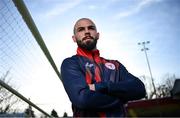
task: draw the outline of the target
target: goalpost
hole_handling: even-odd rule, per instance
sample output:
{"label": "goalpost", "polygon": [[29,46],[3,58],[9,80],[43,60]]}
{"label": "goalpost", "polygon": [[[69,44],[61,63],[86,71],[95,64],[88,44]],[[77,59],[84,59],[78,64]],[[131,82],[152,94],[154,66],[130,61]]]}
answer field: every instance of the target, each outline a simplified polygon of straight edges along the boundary
{"label": "goalpost", "polygon": [[23,1],[21,0],[13,0],[13,1],[16,6],[18,10],[22,16],[25,22],[29,28],[31,32],[35,38],[42,50],[45,55],[52,66],[54,70],[60,79],[61,79],[61,76],[54,62],[53,58],[52,58],[50,53],[44,42],[42,37],[37,28],[30,14]]}

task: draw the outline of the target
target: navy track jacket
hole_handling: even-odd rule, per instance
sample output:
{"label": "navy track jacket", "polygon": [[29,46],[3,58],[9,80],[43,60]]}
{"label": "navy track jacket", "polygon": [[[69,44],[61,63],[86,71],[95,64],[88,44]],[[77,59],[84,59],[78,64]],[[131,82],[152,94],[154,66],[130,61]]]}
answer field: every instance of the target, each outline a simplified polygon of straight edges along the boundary
{"label": "navy track jacket", "polygon": [[[140,99],[144,97],[146,93],[144,85],[138,78],[129,73],[123,65],[117,61],[113,60],[108,60],[103,58],[99,56],[99,50],[92,51],[88,51],[78,48],[77,50],[77,54],[71,57],[64,60],[61,66],[62,82],[72,104],[73,116],[76,117],[120,117],[125,116],[125,112],[124,105],[127,101]],[[88,84],[95,84],[95,91],[90,90]]]}

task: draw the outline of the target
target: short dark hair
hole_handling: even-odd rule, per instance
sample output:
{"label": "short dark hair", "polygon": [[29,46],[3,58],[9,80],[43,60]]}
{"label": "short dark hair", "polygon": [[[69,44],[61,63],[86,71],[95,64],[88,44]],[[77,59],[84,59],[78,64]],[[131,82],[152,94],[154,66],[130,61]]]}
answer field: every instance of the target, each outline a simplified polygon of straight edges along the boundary
{"label": "short dark hair", "polygon": [[74,26],[73,32],[75,35],[76,31],[75,33],[76,29],[75,28],[78,22],[82,20],[88,20],[92,22],[94,25],[96,29],[96,26],[94,22],[89,18],[79,18],[81,19],[77,20]]}

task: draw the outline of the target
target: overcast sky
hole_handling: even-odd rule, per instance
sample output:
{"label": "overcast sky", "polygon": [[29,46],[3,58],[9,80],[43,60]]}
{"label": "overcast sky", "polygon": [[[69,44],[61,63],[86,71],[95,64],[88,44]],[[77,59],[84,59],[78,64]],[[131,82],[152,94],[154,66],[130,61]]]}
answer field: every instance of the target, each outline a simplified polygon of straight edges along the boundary
{"label": "overcast sky", "polygon": [[151,43],[146,45],[150,50],[147,51],[151,68],[155,83],[159,83],[166,73],[175,74],[178,78],[180,75],[180,60],[180,39],[179,41],[180,33],[180,22],[179,24],[180,16],[180,0],[38,0],[40,1],[24,0],[27,6],[45,41],[59,69],[63,59],[72,55],[76,53],[76,44],[71,40],[73,26],[76,20],[82,17],[87,17],[92,19],[96,23],[98,31],[100,32],[100,39],[98,42],[98,49],[100,50],[101,56],[105,57],[109,59],[114,59],[118,60],[126,66],[129,71],[137,76],[141,76],[143,75],[150,76],[144,52],[141,51],[142,46],[137,44],[138,42],[149,41]]}
{"label": "overcast sky", "polygon": [[[72,29],[75,21],[81,17],[85,17],[92,18],[95,22],[100,33],[100,39],[98,43],[98,48],[101,52],[101,56],[112,59],[116,59],[123,63],[130,71],[138,76],[143,75],[143,74],[148,75],[149,73],[146,62],[144,52],[140,51],[143,46],[137,45],[138,42],[149,41],[151,43],[146,45],[150,50],[147,51],[152,71],[154,78],[160,78],[164,74],[168,73],[175,74],[179,75],[179,68],[180,62],[177,60],[180,60],[180,56],[178,53],[180,50],[180,42],[178,38],[180,34],[180,25],[179,21],[180,17],[180,0],[41,0],[35,1],[29,0],[25,0],[25,1],[34,20],[56,62],[59,67],[62,61],[65,57],[70,56],[75,53],[76,48],[76,44],[71,40],[72,33]],[[65,55],[63,52],[65,48],[69,48]]]}
{"label": "overcast sky", "polygon": [[[179,41],[180,33],[180,0],[24,0],[24,1],[34,20],[59,70],[62,60],[75,54],[77,46],[72,40],[73,28],[74,23],[80,18],[85,17],[91,18],[95,23],[100,34],[100,38],[97,46],[100,51],[102,57],[118,60],[133,74],[138,77],[145,75],[146,76],[150,76],[144,52],[141,51],[143,45],[138,45],[138,42],[149,41],[151,42],[145,46],[150,49],[147,52],[153,77],[156,84],[161,83],[163,77],[167,74],[174,74],[178,77],[180,77],[180,39]],[[21,84],[20,91],[25,94],[32,97],[32,100],[39,102],[42,101],[46,110],[49,110],[53,108],[61,115],[65,111],[72,115],[70,102],[59,79],[55,74],[49,65],[42,67],[41,63],[32,65],[32,70],[27,70],[31,73],[39,75],[38,71],[46,67],[52,70],[46,73],[45,77],[34,80],[28,80],[27,84]],[[51,92],[46,90],[47,84],[50,89],[52,87]],[[31,85],[35,86],[30,90]],[[29,90],[28,95],[25,90]],[[44,96],[43,99],[38,96]],[[54,101],[50,103],[50,99]],[[42,54],[43,57],[44,60],[44,55]]]}

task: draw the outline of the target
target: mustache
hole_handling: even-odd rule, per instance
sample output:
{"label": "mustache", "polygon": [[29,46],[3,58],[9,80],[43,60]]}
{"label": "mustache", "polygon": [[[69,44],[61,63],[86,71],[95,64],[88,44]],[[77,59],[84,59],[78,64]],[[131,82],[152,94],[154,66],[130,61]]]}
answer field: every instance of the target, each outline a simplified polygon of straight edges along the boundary
{"label": "mustache", "polygon": [[88,38],[95,39],[91,36],[86,36],[81,40],[86,40]]}

